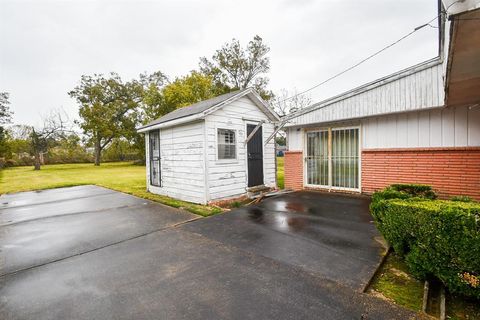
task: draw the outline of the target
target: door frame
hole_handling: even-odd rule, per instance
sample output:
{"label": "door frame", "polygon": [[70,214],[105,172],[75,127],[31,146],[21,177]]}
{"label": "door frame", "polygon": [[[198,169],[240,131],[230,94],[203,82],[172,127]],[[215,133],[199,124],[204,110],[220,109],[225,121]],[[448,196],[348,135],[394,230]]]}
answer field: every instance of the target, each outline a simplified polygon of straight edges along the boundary
{"label": "door frame", "polygon": [[[330,126],[310,128],[304,128],[303,141],[303,175],[304,187],[314,189],[346,191],[355,192],[361,192],[362,188],[362,129],[361,125],[352,125],[348,126]],[[329,178],[328,176],[329,185],[320,185],[308,184],[308,171],[306,158],[307,156],[307,146],[308,142],[307,135],[310,132],[315,132],[328,131],[330,136],[333,130],[347,130],[349,129],[358,129],[358,164],[359,168],[358,173],[358,188],[352,188],[340,187],[332,186],[331,172],[332,168],[331,163],[331,146],[328,147],[329,151],[328,150],[329,157],[328,161],[329,165]],[[331,139],[329,136],[329,141]]]}
{"label": "door frame", "polygon": [[[248,136],[248,125],[258,125],[258,124],[261,120],[257,121],[249,120],[244,120],[244,127],[245,131],[244,132],[245,134],[242,143],[244,152],[245,162],[245,174],[246,172],[245,181],[245,187],[246,189],[253,188],[248,186],[248,142],[246,145],[244,142]],[[265,185],[265,151],[264,138],[265,140],[264,131],[264,123],[259,130],[261,130],[262,136],[262,157],[263,179],[263,185]]]}

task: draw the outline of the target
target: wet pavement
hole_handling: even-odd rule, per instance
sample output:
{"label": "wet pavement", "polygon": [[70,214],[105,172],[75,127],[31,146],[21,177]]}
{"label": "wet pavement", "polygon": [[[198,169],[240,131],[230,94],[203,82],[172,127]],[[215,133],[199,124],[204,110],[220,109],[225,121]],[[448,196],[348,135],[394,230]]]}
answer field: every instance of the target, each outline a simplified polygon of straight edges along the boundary
{"label": "wet pavement", "polygon": [[377,239],[381,237],[374,225],[369,210],[370,199],[363,196],[351,196],[314,192],[303,192],[290,194],[265,200],[258,206],[242,208],[229,213],[191,224],[185,224],[182,228],[226,244],[291,265],[304,268],[322,277],[337,281],[358,290],[363,289],[373,274],[385,249]]}
{"label": "wet pavement", "polygon": [[311,192],[295,193],[265,200],[259,206],[243,208],[204,220],[183,211],[99,187],[85,186],[0,196],[0,319],[297,319],[404,319],[414,317],[413,313],[361,292],[361,288],[371,275],[380,258],[381,246],[374,239],[378,234],[370,220],[367,198],[340,196]]}

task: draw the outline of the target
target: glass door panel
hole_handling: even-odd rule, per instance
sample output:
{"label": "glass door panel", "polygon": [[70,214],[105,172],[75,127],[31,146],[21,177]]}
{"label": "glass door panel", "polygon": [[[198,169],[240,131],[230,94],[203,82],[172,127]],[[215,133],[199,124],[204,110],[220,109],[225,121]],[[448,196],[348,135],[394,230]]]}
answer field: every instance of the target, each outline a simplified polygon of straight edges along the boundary
{"label": "glass door panel", "polygon": [[328,131],[318,131],[314,132],[307,132],[307,155],[306,159],[307,165],[307,184],[314,185],[329,186],[328,171]]}
{"label": "glass door panel", "polygon": [[332,129],[332,186],[341,188],[358,189],[359,187],[359,129],[355,128],[356,129]]}

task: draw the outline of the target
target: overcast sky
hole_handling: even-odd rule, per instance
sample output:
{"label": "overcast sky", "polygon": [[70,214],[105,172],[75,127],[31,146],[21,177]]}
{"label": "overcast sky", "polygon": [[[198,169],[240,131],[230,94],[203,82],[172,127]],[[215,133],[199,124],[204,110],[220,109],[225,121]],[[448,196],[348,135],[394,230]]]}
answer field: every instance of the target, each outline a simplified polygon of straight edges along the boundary
{"label": "overcast sky", "polygon": [[[0,0],[0,91],[10,92],[15,124],[37,124],[50,109],[62,107],[73,118],[77,117],[77,105],[67,94],[78,82],[82,74],[117,72],[126,80],[137,77],[139,73],[160,70],[172,78],[183,75],[198,67],[199,56],[210,56],[227,41],[236,38],[245,44],[258,33],[271,48],[270,88],[277,93],[281,88],[304,90],[341,71],[435,17],[437,13],[436,0],[243,0],[111,1],[107,0],[87,1],[42,1]],[[427,27],[369,62],[328,84],[313,91],[311,97],[315,102],[436,56],[438,29]]]}

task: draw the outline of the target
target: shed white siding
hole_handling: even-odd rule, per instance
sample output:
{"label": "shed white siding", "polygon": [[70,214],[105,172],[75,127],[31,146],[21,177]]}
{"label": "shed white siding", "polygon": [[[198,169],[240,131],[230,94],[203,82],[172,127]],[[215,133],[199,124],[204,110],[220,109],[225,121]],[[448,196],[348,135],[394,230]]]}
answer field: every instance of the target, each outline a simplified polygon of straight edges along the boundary
{"label": "shed white siding", "polygon": [[[204,121],[197,121],[199,122],[184,124],[184,125],[160,129],[161,181],[161,187],[150,186],[149,153],[148,143],[146,143],[147,169],[147,174],[148,190],[154,193],[163,195],[191,202],[201,203],[205,203],[204,149]],[[148,141],[148,132],[146,135],[146,141]]]}
{"label": "shed white siding", "polygon": [[444,106],[444,85],[442,65],[439,60],[433,60],[371,83],[315,105],[289,120],[287,127],[306,125],[313,123],[327,122],[368,117],[376,115],[383,115]]}
{"label": "shed white siding", "polygon": [[[353,122],[339,122],[328,125],[335,126],[360,125],[362,130],[362,149],[391,148],[466,147],[480,146],[480,107],[472,107],[465,106],[427,110],[382,116],[363,119]],[[303,150],[303,129],[295,128],[288,128],[288,150]]]}
{"label": "shed white siding", "polygon": [[[208,199],[213,200],[245,194],[247,186],[247,159],[246,151],[247,147],[244,143],[246,136],[246,127],[247,123],[256,124],[263,119],[267,122],[262,125],[262,137],[264,142],[274,130],[274,125],[270,123],[268,117],[247,97],[243,97],[210,114],[205,118],[207,146],[206,149],[207,155]],[[218,160],[217,153],[217,129],[234,129],[236,133],[237,153],[237,159],[231,160]],[[275,187],[275,163],[274,140],[272,139],[268,144],[263,146],[264,180],[265,185]],[[246,119],[255,120],[250,122]]]}

